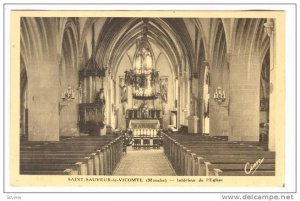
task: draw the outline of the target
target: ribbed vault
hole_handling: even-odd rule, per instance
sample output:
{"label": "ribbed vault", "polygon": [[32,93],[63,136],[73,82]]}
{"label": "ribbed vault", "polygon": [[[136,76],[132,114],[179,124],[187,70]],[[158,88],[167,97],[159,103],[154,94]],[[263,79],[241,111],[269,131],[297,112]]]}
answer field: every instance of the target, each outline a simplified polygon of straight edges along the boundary
{"label": "ribbed vault", "polygon": [[[148,36],[149,40],[162,50],[163,50],[174,68],[174,71],[176,75],[184,68],[189,67],[191,68],[194,63],[194,53],[193,51],[191,39],[187,31],[184,23],[181,19],[157,18],[151,18],[149,21],[148,31],[149,30]],[[96,55],[98,62],[110,68],[112,72],[116,72],[119,62],[124,54],[136,41],[136,40],[140,35],[143,23],[140,18],[114,18],[112,19],[108,18],[104,24],[96,45]],[[180,60],[185,57],[184,61]]]}
{"label": "ribbed vault", "polygon": [[252,18],[251,19],[247,18],[248,19],[240,18],[242,19],[237,19],[234,24],[233,30],[233,38],[236,40],[232,40],[232,48],[236,53],[237,54],[241,54],[258,53],[261,58],[262,60],[269,46],[269,40],[264,30],[264,24],[267,20],[263,18],[258,19]]}

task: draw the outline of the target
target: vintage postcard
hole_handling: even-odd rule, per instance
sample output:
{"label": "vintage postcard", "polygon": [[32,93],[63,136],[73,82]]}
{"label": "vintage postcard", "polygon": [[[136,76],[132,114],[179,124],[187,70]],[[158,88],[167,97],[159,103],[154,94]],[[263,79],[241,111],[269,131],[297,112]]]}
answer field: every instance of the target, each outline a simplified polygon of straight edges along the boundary
{"label": "vintage postcard", "polygon": [[183,187],[214,186],[259,187],[264,186],[283,187],[285,183],[284,121],[285,87],[285,11],[99,11],[19,11],[11,11],[10,45],[11,49],[11,87],[10,180],[12,186],[157,186],[172,186]]}

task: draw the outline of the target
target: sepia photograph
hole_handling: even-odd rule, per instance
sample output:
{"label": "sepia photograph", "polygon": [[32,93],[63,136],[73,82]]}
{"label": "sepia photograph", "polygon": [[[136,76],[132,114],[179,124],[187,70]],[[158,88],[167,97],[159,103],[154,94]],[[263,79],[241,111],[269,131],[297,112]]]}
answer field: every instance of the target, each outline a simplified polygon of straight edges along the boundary
{"label": "sepia photograph", "polygon": [[[56,185],[63,181],[65,185],[105,185],[109,183],[120,185],[125,181],[136,185],[164,185],[175,186],[186,185],[186,181],[193,185],[212,185],[212,183],[254,186],[284,186],[284,109],[277,106],[284,101],[284,39],[278,40],[284,37],[285,13],[281,11],[206,12],[202,11],[159,11],[136,12],[122,11],[12,11],[12,17],[15,21],[12,27],[12,75],[19,81],[14,83],[14,92],[19,95],[19,99],[14,100],[15,112],[11,115],[15,126],[11,147],[11,164],[15,164],[11,170],[11,181],[15,186],[41,185],[43,178],[48,180],[43,185]],[[30,182],[30,178],[38,178]]]}

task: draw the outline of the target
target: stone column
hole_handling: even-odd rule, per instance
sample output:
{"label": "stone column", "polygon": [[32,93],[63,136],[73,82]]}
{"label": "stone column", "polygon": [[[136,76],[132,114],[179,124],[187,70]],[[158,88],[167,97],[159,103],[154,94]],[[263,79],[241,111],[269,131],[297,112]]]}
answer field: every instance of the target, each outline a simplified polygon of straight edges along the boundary
{"label": "stone column", "polygon": [[[78,73],[77,68],[73,69],[72,70],[72,66],[65,66],[66,70],[66,76],[59,75],[60,88],[59,89],[59,100],[60,104],[59,113],[59,130],[60,136],[78,136],[79,134],[78,123],[78,108],[79,98],[78,81]],[[74,98],[75,98],[66,105],[65,104],[61,99],[62,94],[66,89],[69,85],[72,89],[74,93]],[[61,61],[62,56],[60,55],[59,55],[57,60]]]}
{"label": "stone column", "polygon": [[229,120],[229,140],[246,141],[259,141],[259,107],[260,85],[260,66],[259,57],[257,53],[236,54],[234,52],[231,56],[230,73],[230,98],[229,113],[230,113]]}
{"label": "stone column", "polygon": [[198,122],[199,118],[196,116],[189,116],[188,118],[187,116],[188,124],[188,133],[197,134],[198,132]]}
{"label": "stone column", "polygon": [[[211,88],[209,106],[209,117],[210,125],[211,125],[209,130],[211,136],[228,136],[229,133],[228,128],[228,106],[227,108],[228,103],[228,99],[226,98],[227,99],[223,102],[219,104],[218,102],[214,100],[213,95],[214,91],[216,90],[219,85],[213,84],[212,84]],[[227,92],[225,89],[225,93],[227,97]]]}
{"label": "stone column", "polygon": [[[208,74],[209,74],[209,66],[210,66],[208,61],[202,61],[200,67],[201,70],[200,71],[198,79],[199,79],[196,87],[194,88],[197,88],[197,100],[196,104],[198,105],[197,107],[197,111],[195,111],[195,114],[199,117],[198,124],[198,132],[200,133],[204,133],[204,112],[204,87],[206,79],[206,69]],[[208,94],[209,92],[209,87],[211,86],[208,86]]]}
{"label": "stone column", "polygon": [[188,114],[189,116],[189,100],[190,96],[189,89],[189,79],[187,73],[188,72],[184,72],[182,79],[182,111],[182,123],[183,125],[187,125],[188,124],[187,119]]}
{"label": "stone column", "polygon": [[174,101],[174,107],[176,110],[177,111],[176,116],[176,126],[177,126],[176,128],[178,129],[180,124],[179,123],[179,108],[178,110],[179,106],[179,102],[180,104],[179,97],[179,88],[178,83],[179,81],[177,76],[175,79],[175,85],[174,89],[175,87],[174,93],[175,91],[175,95],[174,95],[176,103]]}
{"label": "stone column", "polygon": [[177,109],[178,113],[177,114],[178,124],[178,128],[180,128],[183,123],[183,111],[184,107],[183,98],[183,92],[182,88],[183,90],[182,84],[183,86],[182,77],[182,73],[179,73],[178,80],[178,100]]}
{"label": "stone column", "polygon": [[116,85],[113,76],[111,79],[111,102],[112,100],[111,109],[111,123],[112,129],[115,129],[116,128],[115,123],[116,125],[116,104],[115,100],[117,99],[115,99],[116,93],[116,88],[115,90]]}
{"label": "stone column", "polygon": [[[228,80],[223,80],[224,72],[226,69],[224,70],[225,66],[223,65],[221,66],[212,66],[210,69],[210,83],[209,92],[210,96],[209,103],[209,111],[210,131],[210,135],[213,136],[227,136],[229,135],[228,114],[228,90],[226,90],[226,88]],[[214,94],[216,90],[219,86],[220,87],[224,90],[226,98],[225,101],[220,103],[214,99]]]}
{"label": "stone column", "polygon": [[29,141],[59,141],[59,106],[58,102],[60,98],[59,95],[59,62],[55,59],[42,59],[39,61],[33,61],[29,63],[28,74],[28,128],[29,132],[28,135]]}
{"label": "stone column", "polygon": [[108,75],[109,80],[108,78],[107,88],[108,92],[108,97],[106,99],[108,100],[106,100],[108,103],[108,118],[107,123],[110,125],[112,125],[112,120],[113,116],[112,118],[113,114],[112,111],[113,95],[112,97],[113,92],[112,81],[112,76],[110,72]]}
{"label": "stone column", "polygon": [[274,46],[275,40],[274,22],[272,19],[268,19],[266,23],[264,25],[265,31],[270,38],[270,86],[269,105],[269,142],[268,147],[270,151],[275,151],[275,140],[276,122],[274,118],[277,115],[275,114],[276,108],[276,100],[275,96],[274,89],[277,89],[274,87],[275,77],[275,56],[274,58],[275,52],[275,44]]}

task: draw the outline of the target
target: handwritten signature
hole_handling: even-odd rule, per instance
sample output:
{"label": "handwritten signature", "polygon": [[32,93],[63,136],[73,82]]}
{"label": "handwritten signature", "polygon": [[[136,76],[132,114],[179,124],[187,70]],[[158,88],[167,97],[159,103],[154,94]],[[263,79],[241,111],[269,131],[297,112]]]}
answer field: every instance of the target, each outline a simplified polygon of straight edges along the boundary
{"label": "handwritten signature", "polygon": [[254,174],[261,164],[263,163],[264,159],[263,157],[262,159],[258,159],[255,163],[251,165],[250,162],[247,162],[245,165],[245,173],[248,174]]}

